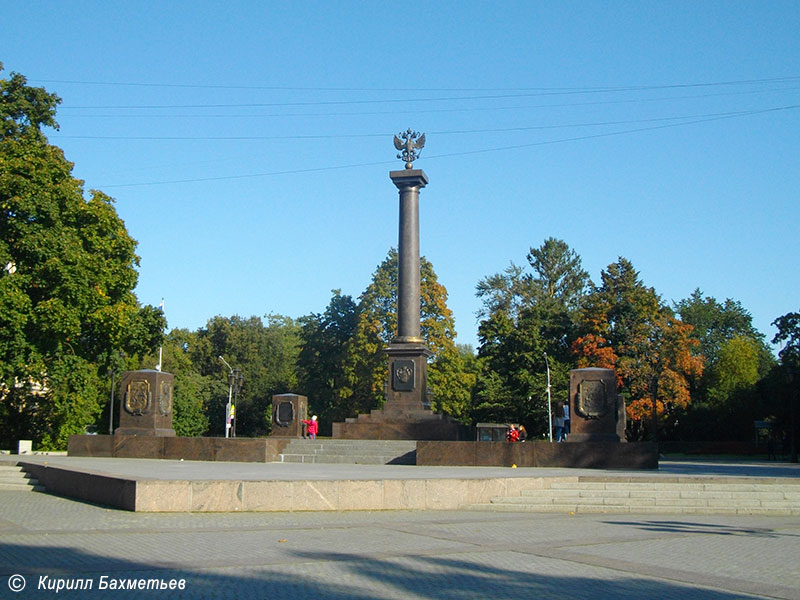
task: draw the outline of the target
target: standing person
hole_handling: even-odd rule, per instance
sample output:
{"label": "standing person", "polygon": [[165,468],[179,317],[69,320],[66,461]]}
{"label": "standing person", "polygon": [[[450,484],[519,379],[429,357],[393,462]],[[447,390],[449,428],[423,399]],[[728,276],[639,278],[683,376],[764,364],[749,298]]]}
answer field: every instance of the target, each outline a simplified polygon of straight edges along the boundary
{"label": "standing person", "polygon": [[554,432],[554,437],[556,442],[562,442],[564,437],[564,424],[563,411],[559,410],[561,407],[557,405],[556,415],[553,420]]}
{"label": "standing person", "polygon": [[518,430],[519,432],[519,441],[521,442],[525,442],[527,438],[527,433],[526,429],[524,425],[520,425]]}
{"label": "standing person", "polygon": [[563,436],[563,440],[566,440],[566,438],[570,433],[570,412],[569,403],[567,402],[563,404],[564,429]]}
{"label": "standing person", "polygon": [[318,431],[318,425],[317,416],[313,415],[310,420],[302,420],[301,422],[307,426],[308,437],[313,440],[316,439]]}

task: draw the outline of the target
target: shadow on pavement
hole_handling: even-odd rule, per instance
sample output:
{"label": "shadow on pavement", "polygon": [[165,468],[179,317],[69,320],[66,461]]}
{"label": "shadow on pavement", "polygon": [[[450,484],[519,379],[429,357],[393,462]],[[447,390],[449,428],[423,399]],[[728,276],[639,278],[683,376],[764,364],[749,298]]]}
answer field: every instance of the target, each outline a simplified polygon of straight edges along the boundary
{"label": "shadow on pavement", "polygon": [[[190,568],[104,557],[73,548],[50,546],[26,546],[2,543],[0,549],[0,588],[5,592],[11,575],[20,574],[26,578],[26,587],[13,598],[52,598],[56,597],[105,598],[234,598],[349,599],[420,598],[425,599],[590,597],[598,599],[628,597],[652,600],[690,595],[693,599],[714,600],[753,597],[747,595],[692,587],[668,582],[610,572],[608,579],[535,573],[487,564],[484,554],[469,554],[471,559],[454,557],[408,556],[372,558],[354,554],[332,552],[287,550],[282,560],[265,566],[226,567],[210,573],[212,567]],[[186,579],[186,590],[164,591],[148,591],[121,589],[99,589],[100,577],[106,575],[109,580]],[[60,578],[65,580],[82,578],[94,581],[92,591],[56,591],[46,588]],[[543,569],[562,569],[563,565],[553,559],[544,559]],[[213,564],[213,548],[209,548],[209,564]],[[44,589],[38,589],[44,575]]]}
{"label": "shadow on pavement", "polygon": [[605,524],[632,526],[647,531],[674,533],[684,533],[708,535],[747,536],[770,538],[787,537],[800,537],[798,534],[780,533],[768,528],[740,527],[710,523],[697,523],[682,521],[648,520],[640,521],[604,521]]}

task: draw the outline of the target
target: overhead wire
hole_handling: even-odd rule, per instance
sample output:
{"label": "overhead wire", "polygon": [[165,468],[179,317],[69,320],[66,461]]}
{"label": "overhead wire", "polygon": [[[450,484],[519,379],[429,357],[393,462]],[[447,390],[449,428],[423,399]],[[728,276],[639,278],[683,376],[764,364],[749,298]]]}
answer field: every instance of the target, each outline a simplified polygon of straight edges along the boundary
{"label": "overhead wire", "polygon": [[513,91],[587,92],[608,91],[623,91],[738,85],[749,85],[800,80],[800,76],[791,75],[782,77],[726,81],[652,85],[556,87],[443,87],[437,88],[415,87],[411,88],[403,87],[352,87],[330,86],[272,86],[250,85],[192,84],[179,84],[175,83],[90,81],[51,79],[29,79],[33,82],[84,85],[109,86],[150,87],[189,89],[238,90],[289,91],[321,91],[396,92],[419,91],[431,92]]}
{"label": "overhead wire", "polygon": [[[257,90],[307,92],[443,92],[460,94],[441,97],[347,99],[279,102],[93,105],[63,105],[68,117],[108,118],[237,118],[355,116],[390,114],[523,110],[583,106],[662,102],[672,102],[691,99],[795,91],[799,87],[785,87],[800,81],[800,75],[759,79],[670,84],[589,87],[425,88],[403,88],[268,86],[232,86],[209,84],[171,84],[148,82],[115,82],[52,80],[36,80],[51,83],[68,83],[82,85],[151,87],[220,90]],[[430,159],[494,152],[628,134],[797,108],[797,105],[761,109],[650,118],[492,128],[428,131],[429,135],[491,134],[654,123],[658,125],[519,144],[426,156]],[[537,97],[589,95],[617,93],[633,93],[675,89],[729,88],[738,86],[762,86],[757,89],[733,89],[697,94],[670,95],[657,97],[609,98],[577,102],[543,103],[524,106],[480,106],[434,107],[418,106],[404,111],[399,107],[384,111],[344,111],[300,112],[242,115],[230,110],[223,114],[143,114],[137,111],[170,111],[188,109],[286,108],[332,106],[363,106],[373,104],[427,104],[447,102],[467,102]],[[269,141],[376,138],[393,134],[389,133],[349,133],[343,134],[277,135],[233,135],[211,136],[189,135],[54,135],[58,139],[157,141]],[[352,168],[385,164],[387,161],[361,163],[249,174],[122,184],[110,184],[102,187],[124,187],[226,180]],[[113,110],[136,110],[134,114],[89,115],[68,111]]]}
{"label": "overhead wire", "polygon": [[[172,113],[154,114],[66,114],[70,118],[245,118],[265,118],[350,116],[355,117],[395,114],[434,114],[464,112],[478,112],[485,113],[493,111],[527,110],[545,108],[557,108],[627,104],[638,104],[679,100],[703,99],[718,97],[747,95],[800,90],[800,87],[760,90],[748,90],[733,92],[724,92],[650,98],[643,98],[560,103],[505,106],[490,106],[439,108],[416,108],[409,110],[368,111],[274,113],[244,114],[240,113],[212,114],[176,114]],[[63,109],[75,108],[68,105],[59,109],[60,113]]]}
{"label": "overhead wire", "polygon": [[[74,109],[112,109],[135,110],[151,110],[201,108],[264,108],[287,107],[320,106],[331,106],[410,103],[463,101],[468,100],[493,100],[548,96],[573,95],[599,92],[589,92],[578,91],[574,92],[543,92],[519,94],[503,94],[439,97],[379,99],[345,100],[306,101],[290,102],[264,102],[230,103],[180,104],[124,105],[73,105],[68,107]],[[754,93],[751,89],[742,93]]]}
{"label": "overhead wire", "polygon": [[[395,132],[382,132],[380,133],[363,133],[290,135],[244,136],[139,136],[105,135],[100,136],[90,135],[58,135],[53,137],[61,139],[129,140],[134,141],[257,141],[294,140],[332,139],[384,138],[393,135]],[[766,110],[779,110],[788,107],[777,107],[771,109],[690,115],[610,121],[572,123],[553,125],[539,125],[533,126],[460,130],[436,130],[428,131],[428,135],[456,135],[486,133],[504,133],[528,131],[618,125],[681,120],[716,117],[737,116],[757,113]]]}
{"label": "overhead wire", "polygon": [[[426,160],[430,160],[496,152],[609,137],[684,126],[722,120],[775,112],[798,109],[800,105],[787,106],[748,111],[742,111],[695,119],[688,122],[664,124],[612,132],[606,132],[553,140],[547,140],[528,143],[434,155],[426,155]],[[107,184],[99,187],[104,188],[139,187],[159,185],[221,181],[316,172],[318,172],[391,164],[395,161],[379,161],[341,165],[332,165],[299,169],[237,175],[172,180],[164,181],[121,184]]]}

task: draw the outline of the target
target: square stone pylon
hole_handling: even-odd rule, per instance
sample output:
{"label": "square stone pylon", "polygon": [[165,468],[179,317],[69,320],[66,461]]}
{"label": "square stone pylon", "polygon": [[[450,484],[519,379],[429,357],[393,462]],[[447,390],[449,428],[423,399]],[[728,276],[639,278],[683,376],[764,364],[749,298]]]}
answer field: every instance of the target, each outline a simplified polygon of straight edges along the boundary
{"label": "square stone pylon", "polygon": [[386,391],[386,402],[382,410],[386,416],[396,416],[413,414],[427,409],[426,395],[427,387],[427,361],[432,354],[423,343],[392,343],[385,349],[389,359],[389,370]]}
{"label": "square stone pylon", "polygon": [[121,378],[120,391],[119,426],[114,433],[120,435],[163,436],[176,436],[173,426],[173,382],[174,378],[172,374],[154,370],[125,371]]}

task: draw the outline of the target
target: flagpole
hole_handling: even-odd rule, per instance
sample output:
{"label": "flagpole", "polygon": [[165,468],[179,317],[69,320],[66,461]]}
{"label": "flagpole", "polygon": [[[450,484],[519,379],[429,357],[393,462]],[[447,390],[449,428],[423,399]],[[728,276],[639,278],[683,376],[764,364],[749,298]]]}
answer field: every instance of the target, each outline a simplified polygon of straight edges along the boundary
{"label": "flagpole", "polygon": [[[155,370],[161,372],[162,368],[163,345],[162,343],[159,348],[159,356],[158,363]],[[159,307],[161,312],[164,313],[164,299],[163,297]]]}

